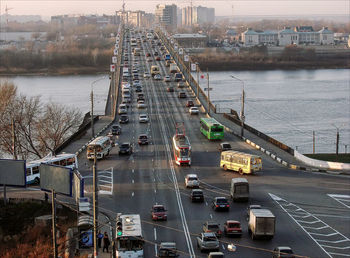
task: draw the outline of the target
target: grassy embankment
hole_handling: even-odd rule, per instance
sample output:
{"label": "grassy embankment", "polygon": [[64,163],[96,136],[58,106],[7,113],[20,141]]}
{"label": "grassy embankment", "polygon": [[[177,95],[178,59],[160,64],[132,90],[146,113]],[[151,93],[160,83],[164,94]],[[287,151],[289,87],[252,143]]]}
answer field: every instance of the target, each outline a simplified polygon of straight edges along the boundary
{"label": "grassy embankment", "polygon": [[334,162],[349,163],[350,163],[350,154],[337,154],[339,155],[333,154],[325,154],[322,153],[318,154],[305,154],[307,157],[319,160]]}

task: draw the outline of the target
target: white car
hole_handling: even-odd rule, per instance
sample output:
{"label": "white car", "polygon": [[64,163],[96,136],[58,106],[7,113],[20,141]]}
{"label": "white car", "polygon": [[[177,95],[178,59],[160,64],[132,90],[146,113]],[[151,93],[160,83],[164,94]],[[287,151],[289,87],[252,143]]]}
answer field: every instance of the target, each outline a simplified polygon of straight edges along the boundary
{"label": "white car", "polygon": [[150,74],[147,72],[145,72],[143,76],[145,78],[150,78]]}
{"label": "white car", "polygon": [[185,184],[186,188],[199,188],[199,183],[198,176],[195,174],[187,174],[185,178]]}
{"label": "white car", "polygon": [[130,89],[131,86],[130,83],[127,82],[123,82],[122,85],[122,89]]}
{"label": "white car", "polygon": [[164,77],[164,82],[171,82],[171,80],[170,75],[169,77],[168,75]]}
{"label": "white car", "polygon": [[155,80],[161,80],[161,75],[159,74],[155,74],[154,77]]}
{"label": "white car", "polygon": [[199,114],[199,110],[198,107],[191,107],[189,108],[189,112],[191,115],[195,114]]}
{"label": "white car", "polygon": [[146,123],[150,120],[149,119],[147,114],[140,114],[139,117],[139,122],[142,123]]}
{"label": "white car", "polygon": [[144,101],[142,100],[141,100],[139,101],[138,102],[137,106],[140,110],[142,108],[146,108],[146,105]]}

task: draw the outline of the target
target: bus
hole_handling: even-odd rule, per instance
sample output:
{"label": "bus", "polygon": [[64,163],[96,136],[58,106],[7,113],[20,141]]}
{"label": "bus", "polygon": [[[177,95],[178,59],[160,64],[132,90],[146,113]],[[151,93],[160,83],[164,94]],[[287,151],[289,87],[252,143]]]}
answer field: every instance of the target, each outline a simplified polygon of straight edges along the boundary
{"label": "bus", "polygon": [[39,184],[40,182],[40,175],[39,170],[40,164],[51,164],[55,165],[62,166],[73,169],[78,169],[78,160],[76,155],[74,154],[67,153],[63,153],[55,156],[49,155],[39,160],[32,161],[26,163],[26,178],[27,184]]}
{"label": "bus", "polygon": [[221,154],[220,167],[224,169],[225,170],[231,170],[239,172],[241,174],[250,174],[254,172],[260,171],[262,168],[262,160],[260,156],[250,154],[242,152],[235,151],[229,150],[231,151],[223,151]]}
{"label": "bus", "polygon": [[141,223],[140,215],[136,214],[126,215],[118,214],[116,221],[116,239],[115,237],[116,257],[118,258],[139,257],[143,257],[144,252],[143,251],[144,240],[143,239]]}
{"label": "bus", "polygon": [[109,155],[110,151],[112,147],[111,142],[109,137],[105,136],[100,136],[96,138],[93,141],[88,144],[87,149],[87,159],[91,160],[94,159],[94,153],[96,150],[96,159],[102,159]]}
{"label": "bus", "polygon": [[200,121],[200,130],[204,136],[205,136],[210,140],[220,140],[224,138],[224,126],[222,125],[217,121],[213,118],[201,118]]}
{"label": "bus", "polygon": [[179,127],[177,124],[176,129],[176,133],[173,137],[173,150],[174,154],[175,162],[177,165],[181,165],[186,164],[190,166],[191,164],[191,147],[190,142],[188,138],[185,134],[184,129],[182,133],[179,133]]}

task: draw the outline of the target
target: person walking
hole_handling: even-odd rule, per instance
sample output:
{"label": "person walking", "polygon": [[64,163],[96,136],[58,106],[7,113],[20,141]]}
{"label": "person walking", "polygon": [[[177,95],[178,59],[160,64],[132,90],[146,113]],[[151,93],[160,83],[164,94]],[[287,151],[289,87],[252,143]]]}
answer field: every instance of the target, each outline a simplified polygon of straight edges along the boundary
{"label": "person walking", "polygon": [[102,238],[105,236],[99,231],[98,232],[98,236],[97,234],[98,242],[98,248],[102,248],[101,247]]}
{"label": "person walking", "polygon": [[108,249],[108,248],[110,244],[110,242],[107,232],[104,233],[103,242],[104,246],[103,247],[103,252],[104,252],[105,248],[107,253],[109,252]]}

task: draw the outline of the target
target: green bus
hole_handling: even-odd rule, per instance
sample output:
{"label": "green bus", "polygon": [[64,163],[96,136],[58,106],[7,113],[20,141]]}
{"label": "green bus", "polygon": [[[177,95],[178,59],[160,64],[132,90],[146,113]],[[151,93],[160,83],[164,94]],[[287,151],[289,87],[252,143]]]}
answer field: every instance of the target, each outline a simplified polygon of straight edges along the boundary
{"label": "green bus", "polygon": [[219,140],[224,138],[224,126],[219,123],[219,122],[212,118],[201,118],[200,121],[200,130],[204,136],[205,136],[210,140]]}

